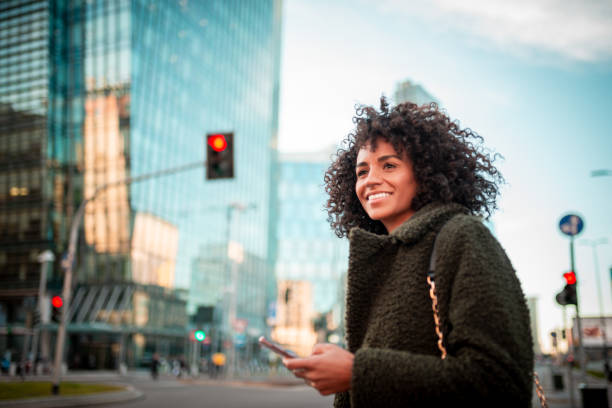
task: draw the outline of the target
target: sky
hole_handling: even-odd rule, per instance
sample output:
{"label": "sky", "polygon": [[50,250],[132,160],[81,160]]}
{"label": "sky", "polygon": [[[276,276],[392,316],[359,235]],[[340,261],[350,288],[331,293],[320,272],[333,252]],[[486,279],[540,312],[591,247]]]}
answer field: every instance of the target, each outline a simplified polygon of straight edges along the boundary
{"label": "sky", "polygon": [[[526,295],[538,298],[539,340],[544,350],[550,351],[550,331],[563,325],[562,309],[553,299],[565,284],[562,274],[570,269],[569,239],[558,230],[560,217],[571,212],[582,217],[586,226],[575,242],[575,260],[581,316],[596,316],[600,313],[595,264],[598,268],[604,314],[612,315],[612,176],[591,177],[592,170],[612,169],[612,134],[608,120],[612,119],[612,1],[519,0],[511,2],[496,0],[451,1],[361,0],[286,0],[284,4],[279,149],[283,152],[311,152],[337,145],[352,129],[355,104],[376,105],[381,95],[391,97],[397,83],[407,79],[422,86],[439,101],[449,116],[482,135],[486,146],[504,157],[496,163],[508,183],[502,188],[498,210],[492,218],[497,237],[509,255]],[[595,246],[596,253],[589,243],[606,239],[608,243]]]}

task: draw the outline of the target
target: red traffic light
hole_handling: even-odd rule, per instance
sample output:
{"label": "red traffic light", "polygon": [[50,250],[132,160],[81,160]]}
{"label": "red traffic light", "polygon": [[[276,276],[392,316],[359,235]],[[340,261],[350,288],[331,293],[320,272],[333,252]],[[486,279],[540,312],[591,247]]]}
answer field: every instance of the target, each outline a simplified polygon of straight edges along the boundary
{"label": "red traffic light", "polygon": [[62,300],[61,296],[53,296],[51,302],[53,306],[53,307],[58,308],[62,307],[63,303],[63,298]]}
{"label": "red traffic light", "polygon": [[208,136],[208,143],[211,148],[215,151],[217,152],[221,152],[225,150],[227,146],[227,142],[224,135],[222,134],[215,134]]}
{"label": "red traffic light", "polygon": [[576,276],[574,272],[572,271],[571,271],[564,273],[563,276],[565,279],[567,284],[570,285],[576,284]]}

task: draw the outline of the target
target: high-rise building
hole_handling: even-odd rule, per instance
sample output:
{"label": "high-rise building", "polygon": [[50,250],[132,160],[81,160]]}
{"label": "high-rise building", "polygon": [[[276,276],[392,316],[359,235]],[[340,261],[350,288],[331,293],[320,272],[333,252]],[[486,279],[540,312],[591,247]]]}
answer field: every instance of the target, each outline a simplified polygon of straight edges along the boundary
{"label": "high-rise building", "polygon": [[[79,204],[106,183],[204,160],[206,133],[234,132],[235,178],[206,181],[203,167],[137,183],[116,185],[106,189],[88,203],[80,230],[75,267],[75,286],[69,310],[68,335],[68,367],[115,367],[122,361],[136,366],[156,351],[168,355],[181,354],[187,325],[186,296],[179,296],[176,290],[189,287],[193,266],[207,255],[205,248],[239,242],[250,259],[261,260],[250,264],[267,298],[248,306],[258,330],[266,330],[267,305],[277,296],[274,281],[277,142],[281,16],[281,0],[246,2],[235,0],[190,1],[182,0],[8,0],[0,2],[0,352],[9,349],[20,352],[38,317],[36,311],[41,267],[36,256],[49,248],[57,257],[48,275],[47,292],[59,291],[63,275],[60,262],[67,249],[71,224]],[[259,286],[238,295],[237,304],[261,296]],[[251,208],[228,225],[227,211],[244,206]],[[53,335],[56,326],[42,317],[44,329]]]}
{"label": "high-rise building", "polygon": [[314,329],[313,322],[315,316],[313,308],[313,302],[312,283],[308,281],[284,280],[279,280],[278,285],[277,308],[275,327],[272,333],[273,340],[295,352],[300,356],[305,357],[310,355],[313,347],[316,343],[317,337]]}
{"label": "high-rise building", "polygon": [[393,94],[393,103],[398,104],[405,102],[411,102],[420,105],[432,103],[433,102],[440,103],[419,84],[415,84],[408,80],[406,80],[397,84]]}
{"label": "high-rise building", "polygon": [[304,281],[312,284],[312,308],[315,315],[331,315],[336,320],[330,324],[342,338],[344,294],[342,284],[348,265],[348,240],[339,238],[333,232],[328,221],[325,207],[327,195],[324,189],[324,174],[331,163],[334,148],[325,151],[308,153],[285,153],[281,155],[280,166],[279,201],[279,221],[277,231],[278,252],[276,266],[276,274],[279,281]]}
{"label": "high-rise building", "polygon": [[537,304],[537,297],[528,297],[526,299],[530,317],[530,324],[533,341],[533,348],[534,354],[538,355],[542,353],[540,337],[538,313]]}

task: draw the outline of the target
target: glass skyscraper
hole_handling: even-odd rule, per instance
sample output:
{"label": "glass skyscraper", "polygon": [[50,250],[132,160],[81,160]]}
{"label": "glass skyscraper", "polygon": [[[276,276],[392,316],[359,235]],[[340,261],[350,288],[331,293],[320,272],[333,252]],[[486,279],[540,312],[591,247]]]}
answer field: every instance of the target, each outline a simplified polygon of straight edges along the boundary
{"label": "glass skyscraper", "polygon": [[[78,205],[106,183],[204,160],[206,133],[234,132],[235,178],[205,181],[204,167],[128,185],[123,183],[106,189],[87,205],[81,229],[75,268],[76,279],[68,326],[69,350],[88,350],[76,361],[68,361],[69,366],[85,366],[84,359],[109,368],[123,361],[136,366],[155,350],[169,355],[181,352],[187,325],[187,302],[191,314],[201,305],[224,308],[220,298],[226,296],[229,266],[226,249],[230,241],[241,244],[248,261],[239,273],[248,277],[253,284],[238,289],[237,316],[247,320],[250,334],[265,333],[268,305],[275,295],[274,283],[276,187],[281,11],[281,0],[244,1],[234,0],[189,1],[185,0],[11,0],[0,2],[0,350],[19,350],[32,328],[41,327],[52,333],[55,327],[36,309],[41,267],[36,256],[49,248],[57,258],[48,276],[47,293],[58,292],[63,275],[59,261],[66,251],[71,223]],[[209,274],[216,287],[199,296],[189,292],[192,275]],[[215,310],[216,315],[226,318],[224,310]]]}
{"label": "glass skyscraper", "polygon": [[338,238],[333,232],[327,219],[327,214],[324,207],[327,199],[323,183],[324,174],[331,163],[332,149],[328,152],[282,154],[280,162],[281,170],[281,181],[279,185],[279,223],[277,231],[278,253],[276,273],[279,280],[306,280],[311,282],[313,287],[313,305],[316,312],[325,313],[342,304],[344,300],[337,294],[342,293],[341,280],[348,267],[348,240]]}

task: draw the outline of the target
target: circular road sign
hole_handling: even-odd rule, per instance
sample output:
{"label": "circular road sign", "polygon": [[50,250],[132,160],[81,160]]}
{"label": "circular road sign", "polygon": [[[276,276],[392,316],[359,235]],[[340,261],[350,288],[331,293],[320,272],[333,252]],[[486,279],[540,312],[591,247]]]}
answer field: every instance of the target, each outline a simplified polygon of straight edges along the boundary
{"label": "circular road sign", "polygon": [[572,214],[567,214],[561,218],[559,223],[559,227],[562,233],[569,236],[574,236],[580,234],[584,227],[584,223],[582,219],[578,215]]}

